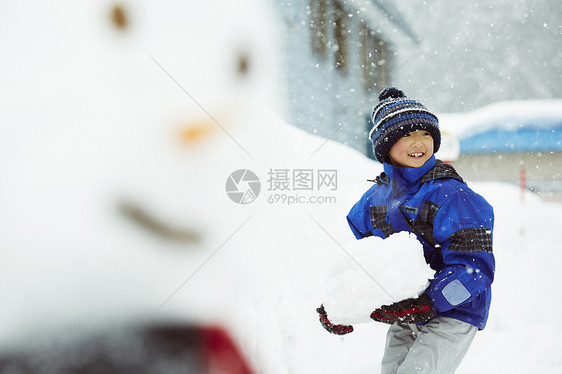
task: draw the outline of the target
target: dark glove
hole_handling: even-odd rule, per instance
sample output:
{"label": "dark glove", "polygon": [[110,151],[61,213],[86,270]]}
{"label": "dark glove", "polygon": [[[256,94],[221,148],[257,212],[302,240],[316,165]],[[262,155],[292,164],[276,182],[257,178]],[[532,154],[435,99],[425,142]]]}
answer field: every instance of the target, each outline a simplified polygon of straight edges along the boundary
{"label": "dark glove", "polygon": [[371,313],[370,318],[376,321],[391,324],[397,323],[402,324],[413,324],[427,321],[436,315],[436,313],[431,304],[429,298],[424,294],[415,299],[407,299],[388,306],[382,306]]}
{"label": "dark glove", "polygon": [[328,318],[325,310],[322,304],[320,307],[315,310],[319,313],[319,318],[322,325],[328,332],[339,335],[344,335],[353,332],[353,326],[340,325],[336,325],[330,322]]}

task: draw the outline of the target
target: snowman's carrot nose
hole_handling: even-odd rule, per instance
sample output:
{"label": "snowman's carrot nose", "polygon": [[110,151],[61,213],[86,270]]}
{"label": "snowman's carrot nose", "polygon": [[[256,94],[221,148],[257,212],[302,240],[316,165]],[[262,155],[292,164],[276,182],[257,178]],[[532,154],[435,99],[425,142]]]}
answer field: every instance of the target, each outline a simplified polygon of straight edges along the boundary
{"label": "snowman's carrot nose", "polygon": [[210,136],[214,133],[219,129],[218,125],[211,119],[207,119],[194,122],[190,122],[188,125],[183,127],[180,131],[180,138],[183,143],[194,144],[202,141]]}
{"label": "snowman's carrot nose", "polygon": [[185,123],[180,127],[179,134],[180,141],[184,144],[193,145],[203,142],[213,136],[215,136],[220,133],[224,133],[228,134],[227,125],[229,128],[233,120],[234,122],[236,116],[231,113],[223,111],[212,115],[207,111],[207,116],[192,119]]}

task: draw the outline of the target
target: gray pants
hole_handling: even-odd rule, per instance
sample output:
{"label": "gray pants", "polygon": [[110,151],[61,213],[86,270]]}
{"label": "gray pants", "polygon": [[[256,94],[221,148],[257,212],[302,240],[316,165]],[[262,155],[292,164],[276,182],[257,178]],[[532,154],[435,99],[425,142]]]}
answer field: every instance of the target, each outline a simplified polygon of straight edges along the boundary
{"label": "gray pants", "polygon": [[395,324],[390,327],[387,336],[384,355],[382,361],[381,374],[450,374],[455,372],[465,355],[473,340],[478,328],[467,323],[450,318],[436,317],[423,326],[413,325],[399,325]]}

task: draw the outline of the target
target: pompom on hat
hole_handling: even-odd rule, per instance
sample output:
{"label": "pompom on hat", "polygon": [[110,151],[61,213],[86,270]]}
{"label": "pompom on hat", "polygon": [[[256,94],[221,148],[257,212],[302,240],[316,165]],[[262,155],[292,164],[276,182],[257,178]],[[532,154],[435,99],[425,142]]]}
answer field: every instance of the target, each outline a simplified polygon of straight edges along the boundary
{"label": "pompom on hat", "polygon": [[379,96],[379,103],[374,108],[371,119],[374,125],[369,134],[369,138],[373,144],[373,149],[376,159],[382,163],[388,161],[388,154],[391,148],[401,137],[410,132],[421,130],[427,131],[432,135],[434,142],[434,153],[438,151],[441,141],[441,134],[439,128],[437,117],[418,101],[412,100],[407,98],[403,91],[393,87],[383,89]]}

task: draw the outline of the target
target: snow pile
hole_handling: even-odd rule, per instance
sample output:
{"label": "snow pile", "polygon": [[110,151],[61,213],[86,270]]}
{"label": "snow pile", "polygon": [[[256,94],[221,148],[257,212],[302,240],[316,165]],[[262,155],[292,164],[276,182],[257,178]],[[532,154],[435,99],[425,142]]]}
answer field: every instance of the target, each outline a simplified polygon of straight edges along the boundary
{"label": "snow pile", "polygon": [[398,301],[419,296],[429,286],[429,279],[433,278],[434,272],[425,261],[423,254],[423,247],[414,235],[406,232],[401,232],[384,239],[372,236],[349,244],[344,247],[350,256],[344,262],[339,259],[332,267],[328,281],[324,305],[332,322],[339,324],[349,324],[371,322],[369,316],[373,310],[383,305],[388,305]]}

